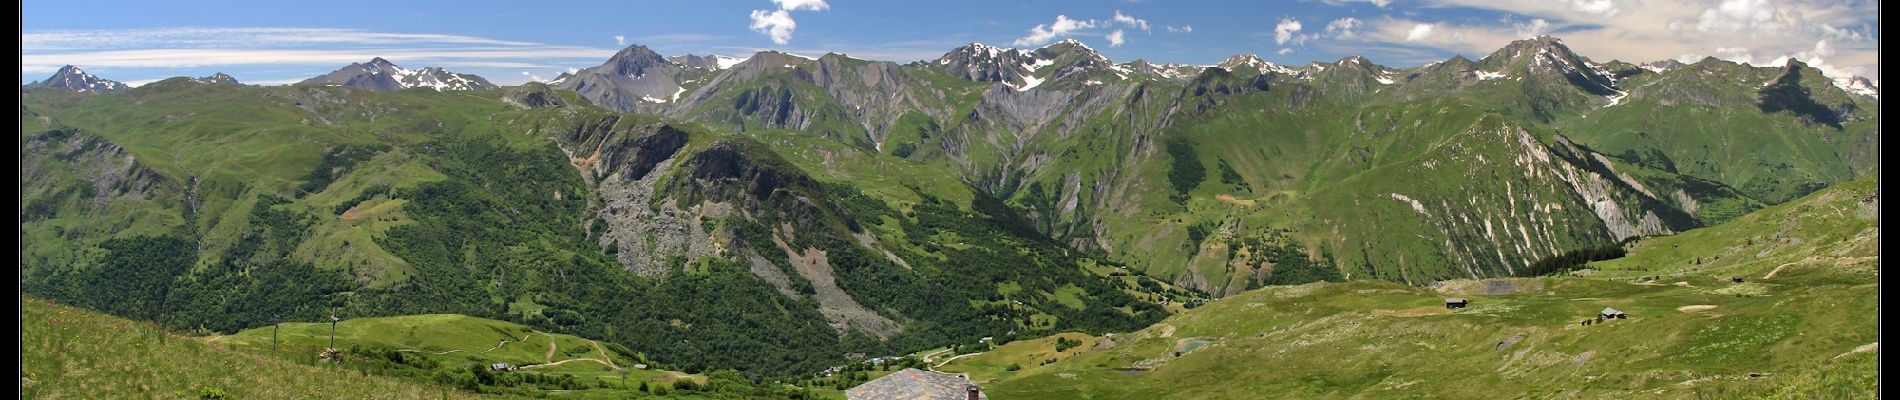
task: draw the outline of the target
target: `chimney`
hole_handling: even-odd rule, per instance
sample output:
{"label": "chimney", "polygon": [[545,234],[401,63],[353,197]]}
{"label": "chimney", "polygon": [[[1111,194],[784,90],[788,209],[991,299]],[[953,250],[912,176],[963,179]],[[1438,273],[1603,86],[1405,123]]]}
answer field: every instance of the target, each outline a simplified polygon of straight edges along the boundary
{"label": "chimney", "polygon": [[980,388],[976,385],[970,384],[966,385],[967,389],[967,400],[981,400],[981,395]]}

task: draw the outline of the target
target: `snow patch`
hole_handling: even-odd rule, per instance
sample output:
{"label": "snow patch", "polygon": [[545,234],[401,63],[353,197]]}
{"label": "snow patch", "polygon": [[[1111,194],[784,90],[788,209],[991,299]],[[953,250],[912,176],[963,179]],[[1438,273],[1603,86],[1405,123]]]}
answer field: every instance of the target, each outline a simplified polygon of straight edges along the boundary
{"label": "snow patch", "polygon": [[1480,70],[1475,72],[1479,80],[1488,80],[1501,78],[1505,77],[1505,74],[1501,72],[1488,72]]}
{"label": "snow patch", "polygon": [[749,57],[742,58],[738,57],[732,57],[720,55],[714,55],[713,57],[717,66],[717,69],[728,69],[749,59]]}
{"label": "snow patch", "polygon": [[1019,87],[1012,86],[1017,92],[1026,91],[1039,85],[1045,80],[1032,76],[1024,76],[1025,83]]}
{"label": "snow patch", "polygon": [[1834,85],[1847,92],[1871,97],[1878,98],[1878,88],[1874,86],[1867,80],[1863,78],[1854,77],[1852,78],[1843,78],[1833,80]]}

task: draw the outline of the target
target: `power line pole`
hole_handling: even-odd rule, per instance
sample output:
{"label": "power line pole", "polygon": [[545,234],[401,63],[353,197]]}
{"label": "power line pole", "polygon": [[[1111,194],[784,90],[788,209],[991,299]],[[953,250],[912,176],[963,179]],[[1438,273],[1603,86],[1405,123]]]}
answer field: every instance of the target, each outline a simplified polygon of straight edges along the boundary
{"label": "power line pole", "polygon": [[332,328],[330,334],[329,349],[335,349],[334,341],[336,325],[340,319],[333,314],[331,317],[332,323]]}
{"label": "power line pole", "polygon": [[281,315],[274,314],[272,319],[273,325],[272,348],[272,352],[275,353],[278,351],[278,331],[281,320]]}

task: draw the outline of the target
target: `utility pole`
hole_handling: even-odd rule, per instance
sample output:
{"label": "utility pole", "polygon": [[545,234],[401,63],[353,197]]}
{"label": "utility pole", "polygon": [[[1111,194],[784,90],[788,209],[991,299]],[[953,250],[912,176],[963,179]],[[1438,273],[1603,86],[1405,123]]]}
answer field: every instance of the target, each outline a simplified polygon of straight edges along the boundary
{"label": "utility pole", "polygon": [[329,348],[331,349],[335,349],[334,340],[336,325],[340,319],[333,314],[331,317],[332,323],[332,327],[330,335]]}
{"label": "utility pole", "polygon": [[281,320],[281,315],[274,314],[272,319],[273,325],[272,348],[272,352],[276,353],[278,349],[278,331]]}

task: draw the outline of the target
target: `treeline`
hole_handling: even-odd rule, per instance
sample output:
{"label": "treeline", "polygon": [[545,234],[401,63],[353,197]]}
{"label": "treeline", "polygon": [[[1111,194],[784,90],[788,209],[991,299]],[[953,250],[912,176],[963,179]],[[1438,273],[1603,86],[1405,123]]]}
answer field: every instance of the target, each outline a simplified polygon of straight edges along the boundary
{"label": "treeline", "polygon": [[1626,251],[1621,243],[1605,246],[1593,247],[1568,251],[1558,255],[1543,258],[1532,263],[1519,273],[1520,276],[1543,276],[1570,272],[1590,262],[1619,258],[1626,255]]}
{"label": "treeline", "polygon": [[1238,251],[1243,247],[1249,249],[1252,259],[1269,263],[1272,267],[1263,277],[1258,276],[1248,282],[1247,289],[1251,290],[1262,286],[1277,285],[1293,285],[1317,282],[1344,282],[1345,278],[1329,253],[1317,259],[1310,258],[1307,249],[1292,238],[1276,232],[1269,232],[1265,237],[1252,236],[1230,242],[1228,257],[1232,259],[1238,256]]}

